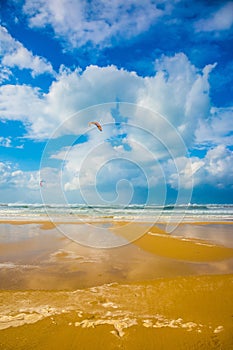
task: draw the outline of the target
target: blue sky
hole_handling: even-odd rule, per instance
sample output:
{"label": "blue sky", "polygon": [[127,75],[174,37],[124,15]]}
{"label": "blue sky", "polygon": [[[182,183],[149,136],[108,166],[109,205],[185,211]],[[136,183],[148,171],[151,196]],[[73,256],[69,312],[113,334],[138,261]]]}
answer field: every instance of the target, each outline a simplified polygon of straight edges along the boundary
{"label": "blue sky", "polygon": [[[233,203],[233,55],[232,51],[233,33],[233,2],[221,0],[206,1],[162,0],[111,0],[82,0],[1,0],[0,47],[0,202],[84,202],[89,204],[168,203]],[[91,120],[98,120],[103,127],[102,133],[94,126],[87,126]],[[41,178],[45,181],[42,188],[40,184]]]}

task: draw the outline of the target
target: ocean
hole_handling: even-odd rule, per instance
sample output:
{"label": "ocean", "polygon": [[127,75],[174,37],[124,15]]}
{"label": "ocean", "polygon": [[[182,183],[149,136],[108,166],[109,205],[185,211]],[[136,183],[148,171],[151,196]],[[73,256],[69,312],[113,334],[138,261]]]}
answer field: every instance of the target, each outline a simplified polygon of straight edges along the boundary
{"label": "ocean", "polygon": [[92,206],[81,204],[70,204],[64,205],[52,204],[48,205],[40,204],[16,203],[0,203],[0,219],[7,219],[28,220],[32,219],[41,220],[49,217],[52,221],[57,220],[88,221],[117,220],[149,222],[162,222],[166,221],[173,222],[188,222],[229,221],[233,221],[233,204],[205,204],[173,205],[167,205],[163,206],[159,205],[139,205],[117,206]]}

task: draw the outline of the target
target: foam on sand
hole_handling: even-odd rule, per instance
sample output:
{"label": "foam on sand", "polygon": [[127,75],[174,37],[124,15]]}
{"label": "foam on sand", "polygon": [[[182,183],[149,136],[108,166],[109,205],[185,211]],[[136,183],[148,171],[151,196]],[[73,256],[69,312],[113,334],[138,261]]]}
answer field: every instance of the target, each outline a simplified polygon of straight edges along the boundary
{"label": "foam on sand", "polygon": [[[53,346],[61,349],[61,343],[66,344],[62,349],[70,349],[69,336],[79,334],[79,348],[85,347],[83,340],[87,329],[90,339],[97,342],[93,349],[103,348],[103,344],[112,350],[117,343],[109,343],[109,335],[122,340],[128,349],[135,348],[135,340],[140,341],[141,337],[151,330],[156,331],[156,338],[151,334],[150,342],[155,345],[156,340],[159,336],[161,344],[155,348],[161,349],[165,347],[171,348],[173,335],[179,343],[181,338],[185,339],[188,350],[188,344],[194,344],[197,339],[205,344],[205,349],[211,349],[212,338],[218,339],[221,348],[229,348],[233,345],[228,336],[233,329],[231,312],[233,308],[232,293],[233,275],[206,276],[166,279],[130,284],[119,284],[115,283],[74,291],[0,291],[0,321],[1,339],[0,344],[16,349],[17,340],[13,335],[17,328],[17,334],[22,331],[27,340],[23,349],[30,349],[33,334],[37,334],[36,343],[40,344],[48,329],[52,328]],[[51,344],[48,340],[45,350],[51,348]],[[97,338],[101,335],[101,340]],[[187,338],[185,334],[190,334]]]}

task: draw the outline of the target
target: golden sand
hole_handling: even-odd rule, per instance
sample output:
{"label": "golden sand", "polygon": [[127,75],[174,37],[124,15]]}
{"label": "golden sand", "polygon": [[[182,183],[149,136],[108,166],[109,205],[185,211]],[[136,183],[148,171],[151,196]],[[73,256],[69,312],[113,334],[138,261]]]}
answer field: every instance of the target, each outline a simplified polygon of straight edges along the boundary
{"label": "golden sand", "polygon": [[88,289],[72,291],[26,291],[22,292],[4,291],[0,293],[1,305],[7,305],[7,310],[1,306],[0,327],[0,349],[9,349],[114,349],[118,348],[133,349],[231,349],[233,345],[233,325],[232,318],[233,302],[232,295],[233,275],[222,275],[219,276],[179,277],[171,279],[161,279],[134,284],[113,284],[94,287]]}
{"label": "golden sand", "polygon": [[140,224],[130,224],[130,231],[127,224],[121,223],[117,223],[112,229],[115,233],[120,235],[144,250],[156,255],[169,257],[169,258],[193,261],[214,261],[233,258],[233,249],[212,244],[204,240],[192,239],[186,239],[169,235],[163,230],[155,226],[154,226],[143,235],[134,241],[134,233]]}
{"label": "golden sand", "polygon": [[[108,231],[123,238],[130,243],[121,247],[109,249],[96,249],[81,245],[68,239],[56,229],[61,225],[70,225],[70,223],[56,223],[56,226],[46,221],[10,222],[5,221],[0,224],[0,349],[12,350],[103,349],[175,349],[220,349],[227,350],[233,348],[233,249],[231,245],[216,243],[211,235],[212,231],[229,236],[231,226],[224,232],[223,224],[196,225],[191,225],[199,237],[205,229],[205,239],[179,235],[179,226],[174,234],[167,234],[162,226],[153,226],[144,234],[135,240],[144,224],[129,224],[122,222],[112,222]],[[85,226],[79,225],[79,230],[85,230]],[[185,233],[188,226],[181,225]]]}

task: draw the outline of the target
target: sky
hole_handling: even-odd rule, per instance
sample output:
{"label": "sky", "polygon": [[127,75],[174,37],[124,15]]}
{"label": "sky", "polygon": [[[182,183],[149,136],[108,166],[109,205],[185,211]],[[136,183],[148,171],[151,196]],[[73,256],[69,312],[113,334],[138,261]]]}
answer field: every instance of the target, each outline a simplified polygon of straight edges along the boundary
{"label": "sky", "polygon": [[[109,205],[148,204],[233,203],[233,34],[233,1],[215,0],[143,0],[0,0],[0,203],[79,203]],[[90,121],[99,121],[104,131],[99,131]]]}

